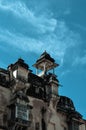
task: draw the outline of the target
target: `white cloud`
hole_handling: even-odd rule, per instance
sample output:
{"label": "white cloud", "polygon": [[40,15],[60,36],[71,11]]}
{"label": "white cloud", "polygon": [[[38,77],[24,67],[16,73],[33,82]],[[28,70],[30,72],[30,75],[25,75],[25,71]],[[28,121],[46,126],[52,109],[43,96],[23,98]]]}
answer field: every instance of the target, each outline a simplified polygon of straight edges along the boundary
{"label": "white cloud", "polygon": [[72,48],[76,48],[77,44],[80,44],[80,35],[76,33],[76,35],[73,31],[69,30],[69,29],[66,25],[64,21],[58,21],[57,23],[57,27],[54,33],[52,33],[48,35],[48,33],[44,38],[43,36],[42,40],[44,43],[46,38],[46,44],[48,44],[48,45],[47,47],[49,52],[56,57],[58,57],[59,60],[60,58],[61,65],[64,61],[64,56],[67,50],[68,49]]}
{"label": "white cloud", "polygon": [[37,28],[38,32],[41,33],[46,33],[48,30],[48,32],[52,32],[54,31],[57,24],[57,20],[53,18],[49,18],[48,16],[48,18],[43,15],[38,14],[38,15],[33,11],[28,8],[27,7],[24,2],[16,1],[12,3],[13,2],[7,1],[5,2],[4,0],[0,0],[0,9],[7,11],[9,11],[13,13],[16,17],[21,18],[21,19],[26,21],[32,25],[33,27]]}
{"label": "white cloud", "polygon": [[[44,35],[43,35],[38,38],[31,37],[27,37],[21,34],[12,34],[14,33],[7,30],[0,29],[0,41],[8,42],[6,43],[13,45],[11,46],[16,46],[17,48],[22,50],[23,51],[28,51],[26,52],[30,51],[38,53],[42,54],[41,53],[45,50],[46,50],[52,55],[57,58],[54,59],[58,59],[60,62],[60,64],[63,64],[64,60],[64,56],[66,52],[67,49],[76,46],[77,43],[79,43],[77,39],[77,36],[75,39],[75,34],[69,30],[68,30],[66,26],[63,22],[59,22],[58,27],[59,28],[55,33],[51,33]],[[60,32],[63,30],[64,33]],[[69,34],[68,36],[66,35]],[[60,33],[60,37],[59,35]]]}
{"label": "white cloud", "polygon": [[[7,42],[7,43],[17,47],[17,48],[22,50],[25,51],[32,51],[37,53],[41,53],[45,50],[46,50],[55,57],[60,60],[61,64],[63,64],[64,60],[64,56],[66,52],[67,49],[76,46],[76,44],[79,44],[79,37],[80,37],[76,32],[76,34],[68,28],[65,22],[64,21],[60,21],[55,18],[52,16],[51,15],[49,16],[42,14],[39,13],[38,15],[33,11],[26,6],[23,2],[17,1],[12,2],[4,0],[0,0],[0,9],[1,9],[7,12],[8,11],[12,13],[17,17],[21,19],[21,21],[24,20],[29,23],[26,25],[32,25],[32,29],[33,31],[35,27],[36,32],[34,32],[38,37],[39,38],[35,38],[33,35],[32,37],[28,36],[29,37],[24,36],[22,32],[20,33],[22,34],[15,33],[15,35],[12,31],[0,29],[0,41],[2,41]],[[15,23],[16,25],[16,20]],[[20,29],[21,31],[21,28]]]}
{"label": "white cloud", "polygon": [[22,50],[25,51],[31,51],[36,50],[38,53],[38,50],[41,51],[37,48],[42,48],[43,44],[41,41],[35,40],[36,39],[32,38],[33,39],[25,37],[21,35],[16,34],[18,35],[16,35],[12,33],[7,30],[2,31],[4,30],[1,31],[0,29],[0,41],[3,41],[8,43],[6,44],[10,44],[17,47],[17,48]]}

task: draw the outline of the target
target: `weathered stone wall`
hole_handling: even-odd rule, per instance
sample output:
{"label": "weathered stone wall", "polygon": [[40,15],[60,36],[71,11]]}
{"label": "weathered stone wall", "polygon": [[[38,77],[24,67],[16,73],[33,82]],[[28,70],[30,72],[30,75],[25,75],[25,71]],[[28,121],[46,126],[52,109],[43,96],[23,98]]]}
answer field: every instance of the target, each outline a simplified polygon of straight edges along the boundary
{"label": "weathered stone wall", "polygon": [[[42,130],[42,126],[43,128],[42,123],[42,119],[44,120],[46,127],[46,129],[44,129],[45,130],[62,130],[66,128],[66,130],[68,130],[67,117],[67,115],[65,113],[63,114],[59,112],[56,111],[56,103],[58,103],[54,101],[56,100],[51,100],[49,104],[46,102],[45,102],[42,100],[29,96],[28,97],[30,101],[30,105],[33,106],[32,112],[30,116],[32,122],[30,127],[28,127],[28,130],[36,130],[36,127],[39,127],[39,130]],[[8,114],[7,106],[9,103],[11,97],[11,93],[10,89],[0,86],[0,125],[2,126],[6,126],[6,118]],[[80,125],[79,130],[85,130],[86,128],[85,124],[81,124],[83,125]],[[0,130],[2,130],[1,128]]]}
{"label": "weathered stone wall", "polygon": [[1,86],[0,87],[0,125],[4,126],[3,125],[7,122],[5,120],[7,119],[5,119],[7,116],[7,105],[9,104],[10,96],[11,93],[10,90]]}
{"label": "weathered stone wall", "polygon": [[86,130],[86,123],[81,125],[80,124],[79,130]]}
{"label": "weathered stone wall", "polygon": [[[32,120],[33,122],[31,126],[30,130],[34,130],[35,128],[36,123],[39,123],[39,127],[41,127],[38,129],[42,130],[42,123],[41,121],[43,117],[46,125],[46,129],[49,130],[63,130],[65,126],[65,128],[67,128],[66,117],[66,115],[64,115],[57,113],[55,108],[53,107],[53,103],[52,103],[49,105],[45,102],[39,99],[34,99],[36,98],[29,97],[31,105],[33,106],[33,108],[32,112],[33,118]],[[41,116],[43,116],[42,113],[42,108],[46,108],[45,109],[44,117]]]}

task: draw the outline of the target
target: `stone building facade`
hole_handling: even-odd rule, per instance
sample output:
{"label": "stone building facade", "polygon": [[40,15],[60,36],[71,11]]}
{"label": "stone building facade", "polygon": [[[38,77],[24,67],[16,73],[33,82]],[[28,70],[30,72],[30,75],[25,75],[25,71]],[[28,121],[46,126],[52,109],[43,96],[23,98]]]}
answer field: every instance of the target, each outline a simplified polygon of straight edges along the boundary
{"label": "stone building facade", "polygon": [[[82,117],[82,115],[78,112],[76,110],[72,100],[68,97],[59,95],[58,90],[58,89],[60,85],[56,75],[55,74],[54,70],[58,65],[52,57],[45,51],[36,62],[33,66],[36,68],[36,74],[33,74],[31,70],[29,68],[28,64],[26,64],[22,58],[18,59],[18,61],[13,64],[9,65],[7,69],[0,68],[0,130],[86,130],[86,122]],[[52,70],[52,73],[49,72],[49,70]]]}

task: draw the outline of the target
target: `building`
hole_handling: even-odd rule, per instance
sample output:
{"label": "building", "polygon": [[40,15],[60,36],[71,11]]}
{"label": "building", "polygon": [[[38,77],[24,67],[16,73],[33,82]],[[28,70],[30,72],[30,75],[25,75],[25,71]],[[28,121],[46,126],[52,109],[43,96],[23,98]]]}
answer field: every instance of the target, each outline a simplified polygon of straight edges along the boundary
{"label": "building", "polygon": [[[86,130],[86,122],[82,117],[82,115],[78,112],[76,110],[72,100],[70,98],[63,96],[59,95],[58,90],[58,89],[60,85],[56,75],[54,71],[55,67],[58,67],[58,65],[52,57],[45,51],[36,62],[33,66],[36,68],[36,74],[33,74],[31,70],[29,68],[28,64],[26,64],[22,58],[18,59],[18,61],[13,64],[9,65],[7,69],[0,68],[0,130]],[[51,70],[52,74],[48,71]]]}

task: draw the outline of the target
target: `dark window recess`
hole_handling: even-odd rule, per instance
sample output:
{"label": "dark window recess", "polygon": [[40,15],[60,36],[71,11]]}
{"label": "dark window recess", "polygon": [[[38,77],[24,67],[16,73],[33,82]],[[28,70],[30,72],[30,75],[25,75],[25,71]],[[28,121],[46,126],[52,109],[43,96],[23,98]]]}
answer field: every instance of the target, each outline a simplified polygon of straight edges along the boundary
{"label": "dark window recess", "polygon": [[78,122],[72,121],[71,123],[69,122],[68,126],[68,130],[79,130],[79,126]]}
{"label": "dark window recess", "polygon": [[64,129],[65,130],[67,130],[65,126]]}
{"label": "dark window recess", "polygon": [[9,81],[6,80],[6,76],[4,74],[0,74],[0,85],[5,86],[3,87],[8,87],[9,85]]}
{"label": "dark window recess", "polygon": [[46,130],[46,124],[43,118],[41,121],[42,126],[42,130]]}
{"label": "dark window recess", "polygon": [[15,118],[15,107],[12,107],[11,110],[11,119],[14,120]]}
{"label": "dark window recess", "polygon": [[35,130],[39,130],[40,128],[39,123],[38,121],[35,125]]}
{"label": "dark window recess", "polygon": [[22,130],[27,130],[27,127],[23,127]]}
{"label": "dark window recess", "polygon": [[39,89],[40,88],[36,87],[36,92],[35,90],[36,94],[39,94]]}
{"label": "dark window recess", "polygon": [[68,122],[68,130],[72,130],[72,122]]}
{"label": "dark window recess", "polygon": [[42,90],[43,89],[34,85],[32,85],[27,91],[26,93],[27,95],[35,97],[41,99],[44,97],[44,91]]}
{"label": "dark window recess", "polygon": [[6,77],[4,75],[0,74],[0,84],[4,86],[6,85]]}
{"label": "dark window recess", "polygon": [[79,124],[77,122],[73,122],[73,124],[74,130],[79,130]]}
{"label": "dark window recess", "polygon": [[17,126],[16,126],[14,130],[27,130],[27,127]]}
{"label": "dark window recess", "polygon": [[31,87],[28,89],[26,94],[30,96],[35,96],[35,88],[32,84]]}
{"label": "dark window recess", "polygon": [[4,114],[3,117],[3,121],[6,126],[7,120],[7,114]]}

